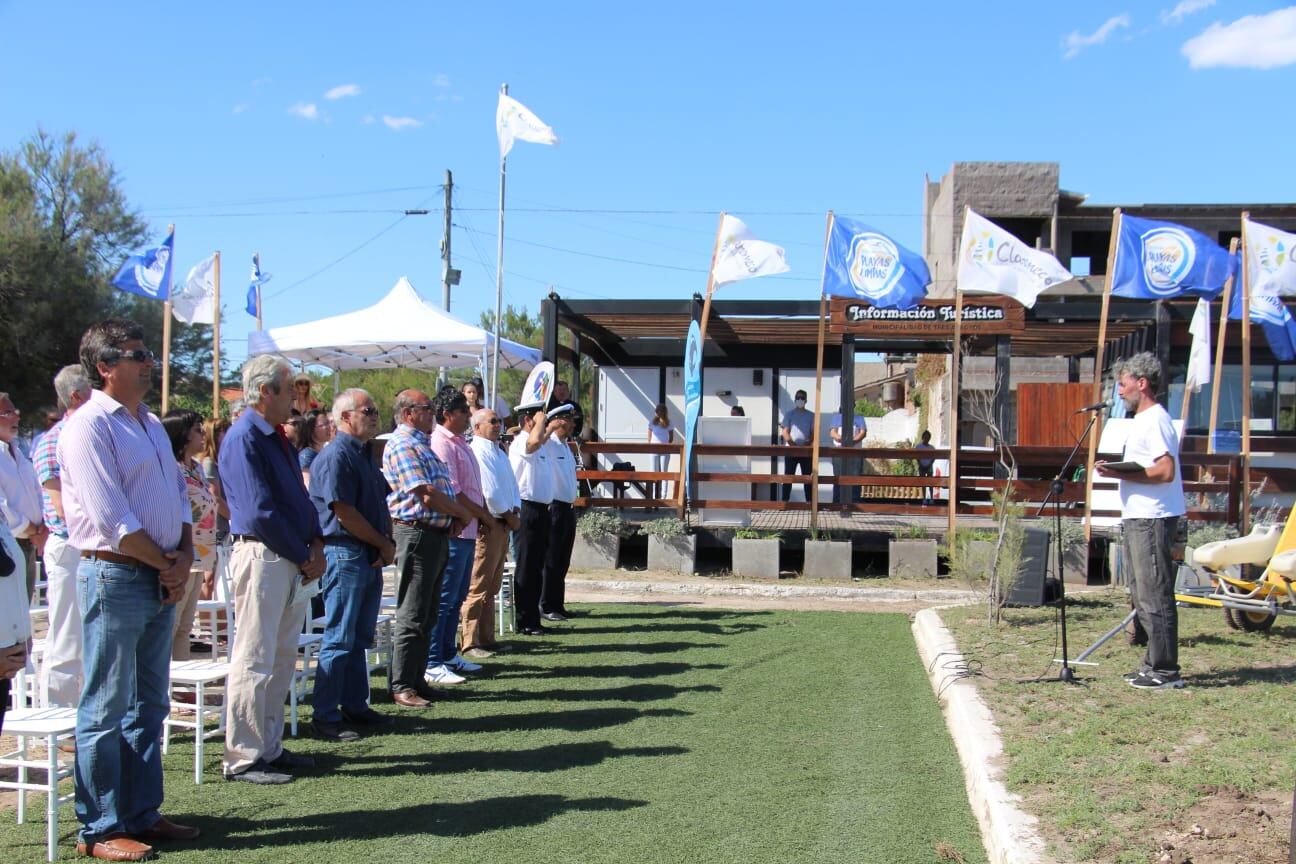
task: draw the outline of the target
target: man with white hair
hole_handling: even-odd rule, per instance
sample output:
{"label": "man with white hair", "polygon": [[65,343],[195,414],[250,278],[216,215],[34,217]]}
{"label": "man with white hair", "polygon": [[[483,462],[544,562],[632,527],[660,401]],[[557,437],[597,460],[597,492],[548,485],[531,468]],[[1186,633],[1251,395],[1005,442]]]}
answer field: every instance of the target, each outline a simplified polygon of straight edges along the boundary
{"label": "man with white hair", "polygon": [[365,446],[378,432],[378,412],[368,391],[356,388],[343,391],[333,403],[332,414],[337,431],[332,443],[312,463],[309,487],[323,537],[326,564],[323,579],[325,626],[314,683],[312,729],[323,739],[333,741],[357,740],[359,734],[341,724],[378,727],[394,722],[368,705],[369,677],[365,650],[373,646],[382,589],[382,567],[395,561],[395,547],[390,537],[390,520],[386,506],[387,484]]}
{"label": "man with white hair", "polygon": [[68,530],[64,512],[57,445],[65,424],[78,408],[89,400],[92,387],[80,363],[66,366],[58,372],[53,381],[59,404],[64,410],[62,418],[42,436],[33,454],[33,464],[37,479],[41,483],[44,521],[50,533],[43,554],[47,584],[48,627],[45,650],[40,669],[40,685],[49,706],[72,707],[78,705],[82,683],[82,628],[76,596],[76,576],[80,552],[68,542]]}
{"label": "man with white hair", "polygon": [[248,407],[225,436],[219,455],[219,471],[230,513],[230,531],[235,544],[230,563],[237,625],[232,648],[227,689],[228,710],[224,767],[226,779],[261,784],[280,784],[292,781],[292,770],[314,766],[312,758],[291,753],[282,746],[284,707],[296,665],[297,642],[310,599],[317,593],[325,562],[317,513],[303,484],[295,453],[278,426],[289,419],[293,396],[291,367],[281,359],[264,355],[250,359],[243,368],[243,386]]}
{"label": "man with white hair", "polygon": [[521,528],[520,514],[521,502],[518,486],[508,456],[499,443],[503,420],[494,409],[482,408],[473,413],[473,435],[470,445],[478,464],[485,506],[496,523],[493,530],[479,535],[476,542],[469,592],[462,608],[462,649],[464,656],[474,660],[489,658],[502,647],[494,638],[493,620],[495,614],[494,599],[500,588],[510,535]]}

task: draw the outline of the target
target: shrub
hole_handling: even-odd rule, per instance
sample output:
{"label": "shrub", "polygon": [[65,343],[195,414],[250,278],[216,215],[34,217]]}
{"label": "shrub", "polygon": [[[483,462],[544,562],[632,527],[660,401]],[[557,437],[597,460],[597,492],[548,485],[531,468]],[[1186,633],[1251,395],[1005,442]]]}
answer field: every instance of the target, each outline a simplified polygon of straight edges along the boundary
{"label": "shrub", "polygon": [[908,523],[896,527],[893,531],[893,537],[898,540],[919,540],[928,539],[928,535],[925,527],[920,524],[912,523]]}
{"label": "shrub", "polygon": [[780,539],[780,533],[776,531],[762,531],[753,528],[745,527],[734,530],[734,539]]}
{"label": "shrub", "polygon": [[601,510],[589,510],[578,519],[576,527],[577,533],[586,537],[627,537],[634,533],[634,527],[628,523],[618,514]]}
{"label": "shrub", "polygon": [[1192,523],[1187,533],[1187,545],[1196,548],[1203,546],[1208,543],[1238,537],[1238,531],[1231,525],[1223,523],[1203,523]]}
{"label": "shrub", "polygon": [[680,519],[673,517],[664,517],[642,523],[639,526],[640,531],[645,534],[662,539],[686,536],[689,532],[687,525]]}

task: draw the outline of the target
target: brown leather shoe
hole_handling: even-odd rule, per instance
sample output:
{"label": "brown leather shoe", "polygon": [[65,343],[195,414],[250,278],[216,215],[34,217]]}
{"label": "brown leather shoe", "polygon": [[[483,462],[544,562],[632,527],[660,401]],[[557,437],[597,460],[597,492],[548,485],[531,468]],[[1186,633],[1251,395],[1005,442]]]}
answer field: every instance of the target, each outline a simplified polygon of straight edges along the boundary
{"label": "brown leather shoe", "polygon": [[421,696],[416,692],[412,690],[401,690],[393,693],[392,698],[394,703],[400,706],[419,709],[431,707],[431,702]]}
{"label": "brown leather shoe", "polygon": [[187,841],[195,839],[200,835],[200,830],[196,827],[177,824],[172,822],[164,816],[160,816],[158,820],[148,829],[137,834],[138,839],[149,843],[173,841]]}
{"label": "brown leather shoe", "polygon": [[88,847],[85,842],[77,842],[76,847],[77,854],[111,861],[135,861],[152,860],[157,856],[153,847],[137,841],[120,832],[106,835]]}

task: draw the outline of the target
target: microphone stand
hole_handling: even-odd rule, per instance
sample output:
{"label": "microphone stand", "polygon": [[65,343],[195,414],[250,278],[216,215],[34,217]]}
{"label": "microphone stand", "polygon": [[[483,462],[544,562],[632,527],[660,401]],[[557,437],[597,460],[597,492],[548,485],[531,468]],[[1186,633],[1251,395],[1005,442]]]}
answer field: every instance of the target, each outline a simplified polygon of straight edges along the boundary
{"label": "microphone stand", "polygon": [[1068,652],[1065,583],[1063,576],[1064,556],[1062,537],[1061,495],[1064,490],[1064,479],[1076,456],[1091,432],[1100,414],[1111,406],[1103,404],[1092,412],[1087,425],[1058,473],[1051,482],[1049,492],[1037,512],[1037,517],[1042,515],[1051,502],[1053,507],[1055,556],[1059,590],[1058,604],[1061,638],[1062,667],[1056,680],[1070,684],[1079,683],[1070,664]]}

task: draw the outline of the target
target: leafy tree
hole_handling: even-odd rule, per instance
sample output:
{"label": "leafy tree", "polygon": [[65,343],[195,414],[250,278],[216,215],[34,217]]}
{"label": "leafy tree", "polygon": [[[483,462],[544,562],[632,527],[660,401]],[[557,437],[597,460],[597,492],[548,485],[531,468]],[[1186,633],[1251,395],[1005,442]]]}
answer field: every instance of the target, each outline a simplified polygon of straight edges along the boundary
{"label": "leafy tree", "polygon": [[[543,338],[543,329],[540,313],[533,316],[528,314],[525,307],[517,308],[508,303],[502,313],[501,337],[529,346],[541,346]],[[501,364],[497,383],[499,395],[510,408],[516,405],[528,373],[522,370],[505,369]],[[494,333],[495,323],[494,310],[486,310],[481,313],[479,327]],[[489,372],[487,368],[482,376],[486,387],[490,387]]]}

